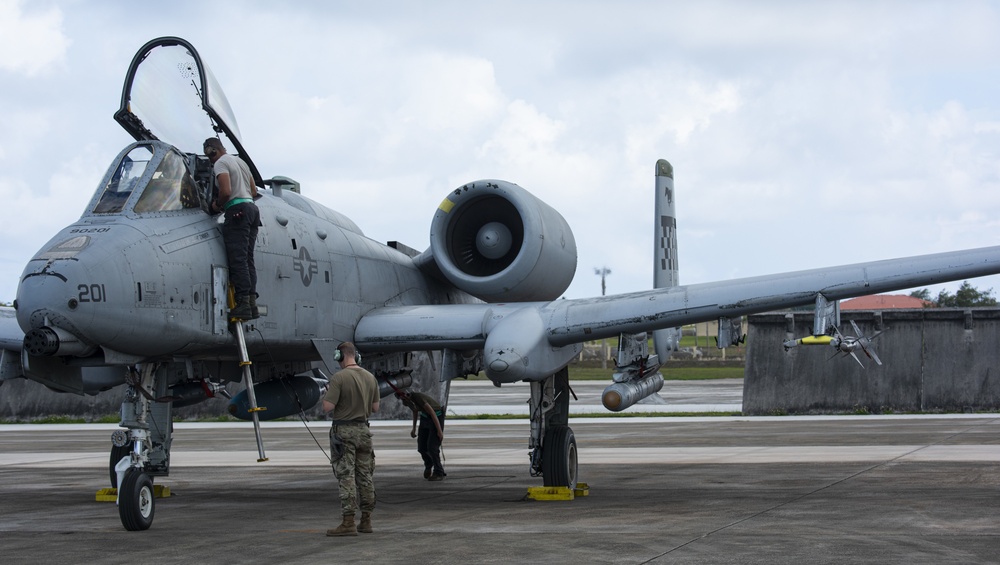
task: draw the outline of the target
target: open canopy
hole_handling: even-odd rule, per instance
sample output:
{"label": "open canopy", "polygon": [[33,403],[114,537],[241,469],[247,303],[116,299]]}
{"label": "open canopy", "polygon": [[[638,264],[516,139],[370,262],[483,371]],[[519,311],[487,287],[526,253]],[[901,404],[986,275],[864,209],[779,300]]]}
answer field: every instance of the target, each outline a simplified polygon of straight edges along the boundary
{"label": "open canopy", "polygon": [[263,186],[262,178],[243,146],[236,120],[224,93],[209,68],[205,65],[192,45],[183,39],[175,37],[162,37],[146,43],[136,54],[128,70],[123,89],[120,109],[114,115],[116,121],[138,141],[159,140],[172,145],[186,153],[201,154],[204,139],[219,136],[230,151],[237,154],[249,165],[257,186]]}

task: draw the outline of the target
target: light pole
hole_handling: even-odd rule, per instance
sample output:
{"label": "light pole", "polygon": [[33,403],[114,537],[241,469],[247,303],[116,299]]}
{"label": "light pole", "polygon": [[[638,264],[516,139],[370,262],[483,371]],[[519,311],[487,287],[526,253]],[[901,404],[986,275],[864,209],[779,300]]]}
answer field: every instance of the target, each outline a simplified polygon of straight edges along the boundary
{"label": "light pole", "polygon": [[[594,268],[595,274],[601,277],[601,297],[605,296],[606,292],[606,279],[607,275],[611,274],[611,270],[605,266],[601,268]],[[607,341],[605,337],[602,341],[601,353],[602,369],[603,370],[607,369],[607,363],[606,363],[608,355],[607,350]]]}

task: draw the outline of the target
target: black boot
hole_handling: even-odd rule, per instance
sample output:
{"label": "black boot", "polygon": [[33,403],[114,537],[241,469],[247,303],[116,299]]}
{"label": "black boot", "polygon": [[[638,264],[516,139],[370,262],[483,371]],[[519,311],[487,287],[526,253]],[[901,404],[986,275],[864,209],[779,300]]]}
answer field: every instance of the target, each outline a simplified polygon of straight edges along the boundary
{"label": "black boot", "polygon": [[258,307],[256,303],[256,294],[250,294],[248,298],[249,298],[249,302],[251,309],[251,319],[258,319],[260,316]]}
{"label": "black boot", "polygon": [[235,306],[229,313],[229,319],[246,320],[252,319],[252,309],[249,296],[243,295],[235,298]]}

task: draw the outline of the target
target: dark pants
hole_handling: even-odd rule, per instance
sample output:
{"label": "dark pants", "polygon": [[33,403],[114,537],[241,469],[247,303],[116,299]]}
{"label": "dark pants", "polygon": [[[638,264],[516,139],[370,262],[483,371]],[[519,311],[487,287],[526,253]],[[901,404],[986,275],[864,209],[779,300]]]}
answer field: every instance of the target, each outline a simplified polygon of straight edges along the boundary
{"label": "dark pants", "polygon": [[247,202],[234,205],[225,210],[225,222],[222,228],[223,240],[226,248],[230,283],[234,288],[234,293],[236,297],[248,296],[252,294],[256,295],[257,275],[254,262],[254,248],[260,221],[259,209],[253,203]]}
{"label": "dark pants", "polygon": [[[434,474],[446,476],[440,457],[440,453],[441,439],[437,436],[437,431],[431,418],[420,414],[417,441],[417,449],[423,460],[426,468],[430,468]],[[438,419],[443,432],[445,421],[445,415],[439,415]]]}

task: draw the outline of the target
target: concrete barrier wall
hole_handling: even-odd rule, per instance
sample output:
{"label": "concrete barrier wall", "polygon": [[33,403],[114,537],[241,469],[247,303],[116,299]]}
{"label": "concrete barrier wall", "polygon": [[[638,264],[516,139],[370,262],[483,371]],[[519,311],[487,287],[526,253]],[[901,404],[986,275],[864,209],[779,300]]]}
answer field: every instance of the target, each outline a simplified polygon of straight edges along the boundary
{"label": "concrete barrier wall", "polygon": [[769,313],[749,317],[743,408],[747,415],[865,412],[879,413],[961,411],[994,411],[1000,408],[1000,309],[934,309],[842,312],[840,330],[847,335],[854,335],[849,320],[853,319],[865,334],[885,330],[873,343],[883,365],[879,366],[858,351],[865,369],[849,356],[838,355],[830,345],[800,346],[785,351],[782,344],[786,340],[812,334],[813,313]]}

